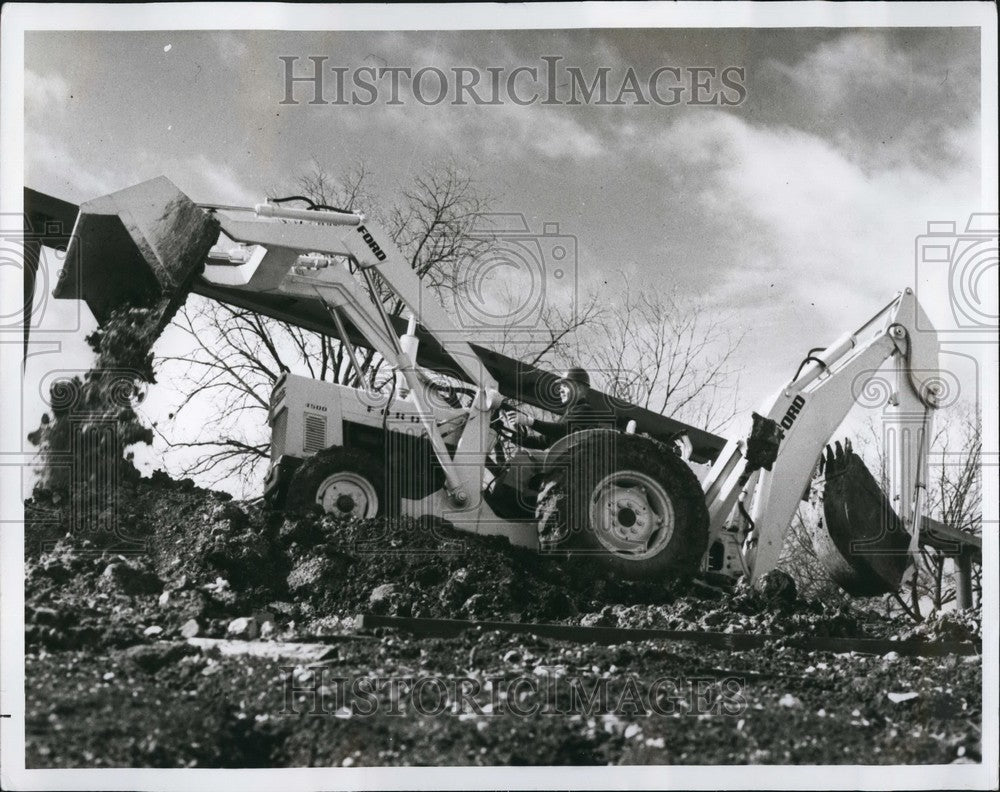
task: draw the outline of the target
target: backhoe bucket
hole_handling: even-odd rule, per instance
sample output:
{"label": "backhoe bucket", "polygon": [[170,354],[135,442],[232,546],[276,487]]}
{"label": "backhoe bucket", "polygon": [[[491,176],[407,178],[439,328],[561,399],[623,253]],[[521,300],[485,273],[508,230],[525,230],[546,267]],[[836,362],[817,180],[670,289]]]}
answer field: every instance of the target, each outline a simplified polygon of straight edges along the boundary
{"label": "backhoe bucket", "polygon": [[886,496],[860,457],[852,451],[849,442],[843,448],[838,441],[833,449],[827,448],[822,464],[825,477],[823,500],[823,524],[814,536],[818,556],[833,580],[845,591],[855,597],[876,596],[898,590],[909,559],[908,553],[910,537]]}
{"label": "backhoe bucket", "polygon": [[99,323],[103,324],[115,309],[122,307],[153,308],[153,322],[158,334],[185,298],[193,280],[200,273],[207,254],[219,235],[218,221],[191,201],[166,178],[160,177],[81,204],[66,258],[67,263],[52,294],[55,298],[84,300]]}

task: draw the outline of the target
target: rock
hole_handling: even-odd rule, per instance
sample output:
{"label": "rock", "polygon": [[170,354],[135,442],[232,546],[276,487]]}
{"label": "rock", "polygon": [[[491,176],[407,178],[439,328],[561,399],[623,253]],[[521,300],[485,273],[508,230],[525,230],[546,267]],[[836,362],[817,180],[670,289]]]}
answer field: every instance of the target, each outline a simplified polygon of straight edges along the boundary
{"label": "rock", "polygon": [[338,654],[338,648],[324,644],[285,642],[245,641],[205,638],[193,638],[188,641],[189,645],[210,658],[219,657],[251,657],[289,661],[298,663],[298,671],[293,671],[293,678],[298,682],[306,683],[313,678],[313,671],[305,667],[328,660]]}
{"label": "rock", "polygon": [[294,614],[296,607],[293,603],[282,601],[273,601],[268,604],[269,609],[278,614],[285,616],[290,616]]}
{"label": "rock", "polygon": [[276,633],[277,629],[273,621],[268,620],[262,622],[260,626],[259,635],[260,638],[265,639],[273,637]]}
{"label": "rock", "polygon": [[587,627],[610,626],[610,621],[607,615],[603,613],[588,613],[583,616],[580,621],[580,626]]}
{"label": "rock", "polygon": [[200,631],[200,625],[196,619],[190,619],[181,626],[180,632],[183,637],[188,638],[196,637]]}
{"label": "rock", "polygon": [[241,638],[249,640],[256,638],[259,633],[259,626],[256,620],[251,617],[240,617],[233,620],[229,623],[226,631],[228,636],[236,638]]}
{"label": "rock", "polygon": [[369,597],[369,605],[375,606],[387,600],[399,590],[395,584],[382,584],[373,589]]}
{"label": "rock", "polygon": [[441,588],[439,594],[439,599],[446,608],[454,608],[467,599],[470,595],[471,587],[462,580],[452,578],[445,583]]}
{"label": "rock", "polygon": [[906,702],[918,698],[919,694],[913,690],[908,692],[888,692],[887,696],[891,702],[897,704]]}
{"label": "rock", "polygon": [[293,593],[303,592],[321,585],[327,586],[338,579],[342,579],[349,563],[346,557],[337,555],[329,556],[311,556],[297,564],[289,574],[286,580],[289,591]]}
{"label": "rock", "polygon": [[160,595],[158,599],[158,603],[160,607],[166,607],[170,600],[170,590],[164,590]]}
{"label": "rock", "polygon": [[278,537],[285,547],[289,547],[296,542],[309,546],[314,545],[322,539],[322,532],[318,524],[313,520],[306,517],[294,520],[286,519],[278,530]]}
{"label": "rock", "polygon": [[230,501],[221,503],[214,507],[211,512],[209,517],[209,521],[217,525],[221,523],[231,531],[238,531],[248,524],[248,519],[247,514],[235,503]]}
{"label": "rock", "polygon": [[116,561],[107,565],[102,574],[102,578],[108,581],[116,588],[126,594],[134,595],[161,593],[164,584],[155,573],[140,569],[126,561]]}
{"label": "rock", "polygon": [[762,576],[760,583],[760,592],[766,599],[790,603],[794,602],[797,597],[797,588],[794,580],[790,575],[779,569],[775,569]]}
{"label": "rock", "polygon": [[146,672],[155,673],[165,666],[180,659],[186,655],[195,653],[199,651],[183,642],[168,643],[164,641],[152,644],[141,644],[125,649],[125,655],[128,660]]}
{"label": "rock", "polygon": [[229,589],[229,581],[221,577],[216,577],[215,581],[211,583],[203,584],[202,589],[211,593]]}
{"label": "rock", "polygon": [[792,694],[786,693],[778,701],[778,705],[786,708],[798,708],[802,706],[802,702]]}
{"label": "rock", "polygon": [[163,632],[163,628],[157,625],[152,625],[143,630],[143,635],[149,637],[158,635]]}
{"label": "rock", "polygon": [[229,589],[219,589],[208,595],[211,602],[217,606],[226,609],[234,607],[238,600],[237,594],[233,591]]}
{"label": "rock", "polygon": [[40,567],[40,572],[45,576],[58,583],[67,581],[72,577],[72,573],[60,559],[56,558],[47,558],[42,563]]}
{"label": "rock", "polygon": [[326,564],[324,558],[314,557],[306,560],[295,566],[287,577],[286,581],[289,591],[295,594],[309,589],[321,581],[326,571]]}
{"label": "rock", "polygon": [[630,723],[625,729],[623,735],[625,739],[633,739],[642,734],[642,727],[636,723]]}

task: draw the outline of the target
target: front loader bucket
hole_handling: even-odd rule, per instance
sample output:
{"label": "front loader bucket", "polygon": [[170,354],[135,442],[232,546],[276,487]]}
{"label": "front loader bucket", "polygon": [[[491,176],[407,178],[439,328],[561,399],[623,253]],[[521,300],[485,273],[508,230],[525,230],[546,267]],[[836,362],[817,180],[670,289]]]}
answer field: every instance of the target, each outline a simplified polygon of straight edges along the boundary
{"label": "front loader bucket", "polygon": [[53,292],[55,298],[84,300],[99,323],[103,324],[113,311],[122,307],[152,308],[156,314],[153,318],[158,334],[185,298],[193,280],[200,271],[207,254],[219,235],[218,221],[196,205],[163,176],[87,202],[81,205],[66,256],[66,263]]}
{"label": "front loader bucket", "polygon": [[823,463],[825,482],[823,501],[823,526],[813,535],[818,556],[833,580],[845,591],[855,597],[876,596],[898,590],[909,559],[908,552],[910,537],[886,496],[860,457],[852,451],[849,443],[843,448],[838,441],[834,449],[827,448]]}

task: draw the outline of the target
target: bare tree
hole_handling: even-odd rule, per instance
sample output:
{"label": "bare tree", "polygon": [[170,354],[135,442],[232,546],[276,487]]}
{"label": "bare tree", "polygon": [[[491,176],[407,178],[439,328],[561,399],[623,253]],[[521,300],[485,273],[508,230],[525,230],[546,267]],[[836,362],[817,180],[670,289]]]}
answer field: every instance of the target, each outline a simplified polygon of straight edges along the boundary
{"label": "bare tree", "polygon": [[[357,347],[358,367],[351,365],[346,348],[339,340],[224,304],[192,297],[174,319],[173,328],[189,341],[184,353],[159,358],[185,395],[170,417],[196,415],[184,437],[167,438],[163,431],[158,432],[165,443],[190,459],[182,464],[183,474],[200,476],[216,484],[228,479],[248,490],[258,478],[269,448],[264,433],[270,390],[284,370],[339,384],[360,387],[359,370],[372,388],[381,389],[392,377],[380,355],[374,349]],[[381,220],[418,275],[440,295],[460,283],[464,271],[489,239],[473,233],[477,218],[488,210],[489,202],[471,178],[452,165],[417,176],[397,204],[384,211],[369,187],[370,173],[359,163],[337,178],[319,164],[295,182],[295,190],[314,205],[350,210],[360,209]],[[402,302],[383,285],[377,293],[391,316],[401,316],[406,309]]]}
{"label": "bare tree", "polygon": [[848,596],[830,577],[816,550],[813,537],[816,530],[822,530],[820,507],[813,492],[810,504],[802,504],[794,516],[787,535],[779,566],[794,578],[799,597],[809,600],[819,600],[829,604],[847,600]]}
{"label": "bare tree", "polygon": [[[214,484],[230,476],[248,484],[257,475],[259,463],[267,458],[269,446],[262,431],[268,415],[268,398],[276,380],[284,371],[295,371],[317,379],[355,385],[357,375],[346,358],[342,345],[331,339],[285,323],[274,321],[248,310],[195,297],[179,311],[172,324],[188,341],[183,355],[161,355],[159,361],[169,367],[174,382],[186,393],[169,418],[195,413],[198,419],[186,422],[195,429],[179,440],[158,432],[169,448],[197,450],[198,454],[184,466],[184,474],[206,477]],[[369,368],[373,383],[379,385],[377,365]]]}
{"label": "bare tree", "polygon": [[[951,528],[975,535],[981,535],[982,520],[981,464],[982,442],[978,416],[966,409],[946,419],[936,434],[932,449],[929,472],[927,513]],[[956,574],[953,563],[945,553],[932,547],[921,546],[918,559],[918,573],[911,581],[911,607],[916,617],[920,616],[919,604],[923,603],[933,612],[940,611],[957,599]],[[978,591],[976,603],[981,595],[981,581],[975,587]]]}
{"label": "bare tree", "polygon": [[[592,293],[584,297],[579,306],[562,305],[555,301],[546,301],[540,308],[528,332],[520,332],[516,326],[509,324],[502,325],[487,345],[498,352],[518,359],[530,365],[548,368],[554,368],[576,361],[576,337],[587,328],[591,328],[603,321],[606,314],[606,308],[598,295]],[[515,316],[520,298],[500,288],[499,305],[509,307],[504,316]]]}
{"label": "bare tree", "polygon": [[594,326],[593,331],[582,336],[578,347],[580,364],[591,369],[609,394],[650,410],[682,420],[710,431],[720,430],[736,414],[739,378],[735,357],[744,335],[734,331],[723,316],[708,317],[699,305],[648,289],[636,289],[623,272],[616,278],[623,284],[612,298],[615,310]]}

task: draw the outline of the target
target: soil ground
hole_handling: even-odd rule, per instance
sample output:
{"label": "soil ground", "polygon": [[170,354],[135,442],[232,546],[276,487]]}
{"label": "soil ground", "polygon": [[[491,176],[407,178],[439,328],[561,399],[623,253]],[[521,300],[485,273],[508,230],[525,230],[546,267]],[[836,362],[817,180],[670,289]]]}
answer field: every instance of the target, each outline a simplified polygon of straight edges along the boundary
{"label": "soil ground", "polygon": [[[401,615],[802,635],[978,638],[978,615],[946,616],[916,628],[888,622],[865,610],[863,600],[849,607],[758,594],[742,586],[728,593],[623,582],[588,564],[571,564],[512,548],[503,540],[461,535],[433,523],[407,521],[339,521],[317,516],[294,518],[159,476],[125,484],[114,506],[83,533],[74,529],[73,508],[42,499],[26,502],[26,640],[27,762],[29,767],[199,767],[560,764],[939,763],[980,761],[981,657],[918,658],[810,652],[776,643],[762,650],[735,652],[676,642],[653,641],[607,647],[477,631],[450,640],[415,638],[386,629],[359,635],[353,619],[363,611]],[[222,655],[188,646],[188,635],[246,640],[260,630],[257,640],[325,642],[331,649],[321,664]]]}

